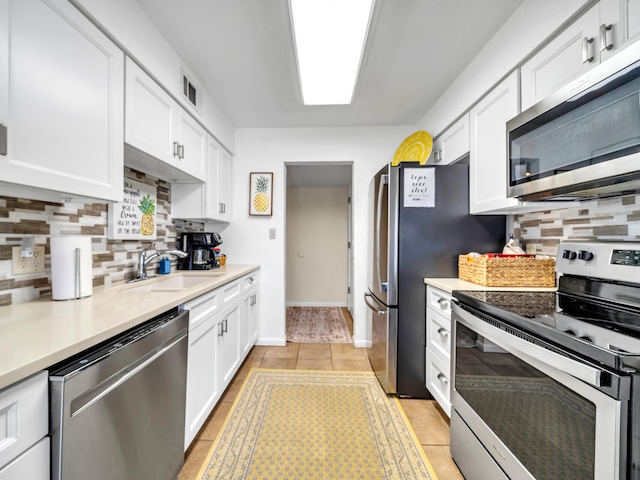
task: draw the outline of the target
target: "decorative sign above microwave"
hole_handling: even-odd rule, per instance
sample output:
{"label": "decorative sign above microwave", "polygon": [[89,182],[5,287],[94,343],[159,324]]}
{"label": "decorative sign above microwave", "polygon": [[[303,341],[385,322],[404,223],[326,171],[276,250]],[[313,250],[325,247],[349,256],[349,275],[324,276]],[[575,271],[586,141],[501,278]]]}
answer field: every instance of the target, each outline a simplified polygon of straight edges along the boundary
{"label": "decorative sign above microwave", "polygon": [[576,200],[640,192],[640,41],[631,46],[527,110],[507,123],[508,141],[508,196],[527,200]]}

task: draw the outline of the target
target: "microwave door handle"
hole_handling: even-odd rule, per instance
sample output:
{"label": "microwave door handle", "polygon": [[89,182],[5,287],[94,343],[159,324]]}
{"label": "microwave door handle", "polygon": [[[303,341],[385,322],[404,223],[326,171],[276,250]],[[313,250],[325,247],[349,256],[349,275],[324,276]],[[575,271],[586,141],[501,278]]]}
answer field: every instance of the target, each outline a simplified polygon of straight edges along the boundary
{"label": "microwave door handle", "polygon": [[377,274],[378,285],[380,286],[381,291],[386,291],[383,287],[387,284],[383,284],[381,273],[381,253],[380,249],[381,231],[380,223],[382,215],[382,201],[385,184],[388,184],[388,175],[383,174],[380,178],[378,189],[376,212],[376,237],[375,248],[376,252]]}
{"label": "microwave door handle", "polygon": [[473,330],[483,336],[485,331],[489,340],[494,340],[501,347],[516,355],[524,356],[526,359],[537,360],[562,371],[576,378],[596,387],[601,387],[601,371],[582,363],[577,362],[569,358],[546,349],[531,343],[516,336],[489,325],[467,312],[456,309],[456,313],[467,322],[471,323]]}

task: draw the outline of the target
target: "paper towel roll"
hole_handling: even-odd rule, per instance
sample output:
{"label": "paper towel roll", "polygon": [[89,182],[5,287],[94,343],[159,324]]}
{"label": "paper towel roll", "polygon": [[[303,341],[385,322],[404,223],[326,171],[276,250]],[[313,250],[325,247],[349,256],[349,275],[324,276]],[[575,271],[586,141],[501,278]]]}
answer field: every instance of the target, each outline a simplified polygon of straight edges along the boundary
{"label": "paper towel roll", "polygon": [[51,254],[52,298],[56,300],[65,300],[86,297],[92,295],[92,250],[90,237],[74,236],[65,236],[50,238]]}

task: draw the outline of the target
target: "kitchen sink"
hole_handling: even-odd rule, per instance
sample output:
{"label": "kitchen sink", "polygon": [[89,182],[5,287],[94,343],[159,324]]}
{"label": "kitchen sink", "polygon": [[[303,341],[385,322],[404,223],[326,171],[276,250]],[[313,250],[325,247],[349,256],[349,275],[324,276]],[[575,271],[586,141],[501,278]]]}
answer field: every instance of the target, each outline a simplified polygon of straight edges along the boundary
{"label": "kitchen sink", "polygon": [[207,273],[206,275],[190,276],[189,275],[175,276],[160,279],[156,277],[138,282],[125,284],[124,286],[118,287],[110,290],[124,293],[140,293],[163,292],[170,292],[181,291],[210,281],[215,278],[225,275],[221,273]]}

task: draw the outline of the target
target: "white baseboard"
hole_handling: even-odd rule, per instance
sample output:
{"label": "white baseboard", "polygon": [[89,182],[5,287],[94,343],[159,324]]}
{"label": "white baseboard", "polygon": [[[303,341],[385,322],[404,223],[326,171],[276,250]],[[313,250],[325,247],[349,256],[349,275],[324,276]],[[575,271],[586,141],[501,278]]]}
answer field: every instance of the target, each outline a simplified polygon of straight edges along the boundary
{"label": "white baseboard", "polygon": [[372,341],[364,340],[360,340],[354,339],[354,347],[359,348],[371,348],[372,346]]}
{"label": "white baseboard", "polygon": [[347,307],[347,303],[335,302],[286,302],[286,307]]}
{"label": "white baseboard", "polygon": [[282,338],[258,338],[255,344],[255,345],[260,346],[286,346],[286,339]]}

